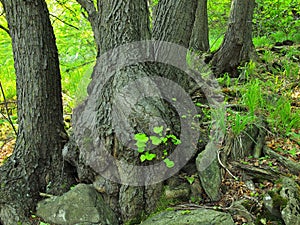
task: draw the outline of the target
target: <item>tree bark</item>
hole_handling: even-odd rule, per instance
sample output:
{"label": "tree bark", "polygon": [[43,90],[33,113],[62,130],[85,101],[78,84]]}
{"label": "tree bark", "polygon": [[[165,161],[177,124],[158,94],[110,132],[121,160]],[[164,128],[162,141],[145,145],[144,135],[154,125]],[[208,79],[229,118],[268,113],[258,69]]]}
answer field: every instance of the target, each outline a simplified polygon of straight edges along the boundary
{"label": "tree bark", "polygon": [[[169,110],[161,100],[155,98],[161,96],[158,89],[153,89],[151,78],[157,75],[157,67],[151,63],[135,63],[122,67],[118,70],[112,71],[110,66],[103,64],[103,57],[98,57],[92,76],[92,81],[88,88],[89,98],[74,111],[74,131],[79,137],[78,144],[80,148],[80,159],[97,171],[96,184],[103,192],[104,199],[120,217],[120,222],[128,221],[139,217],[144,213],[148,214],[154,210],[162,192],[162,182],[150,183],[154,176],[162,177],[168,168],[161,170],[159,175],[151,171],[143,177],[139,177],[138,172],[131,167],[145,165],[140,162],[137,152],[132,150],[132,135],[140,132],[150,135],[154,126],[159,124],[151,119],[161,118],[167,127],[172,128]],[[150,39],[149,16],[146,0],[131,1],[123,0],[116,1],[104,0],[98,9],[101,36],[97,40],[102,54],[112,58],[116,57],[130,61],[145,57],[152,58],[153,49],[149,49],[149,56],[141,49],[130,49],[130,45],[123,46],[121,51],[115,55],[110,50],[115,49],[119,46],[138,41]],[[174,42],[188,47],[194,19],[196,1],[181,0],[176,2],[164,1],[160,2],[157,10],[156,21],[153,32],[153,37],[157,40]],[[96,138],[99,142],[99,146],[95,146],[90,134],[97,130]],[[144,93],[154,93],[154,99],[148,99]],[[121,96],[116,107],[114,107],[116,96]],[[147,162],[146,165],[153,165],[157,160]],[[132,88],[127,90],[126,86],[133,84]],[[91,112],[95,112],[96,116],[91,118]],[[183,20],[183,24],[177,22]],[[140,99],[136,103],[134,99]],[[129,108],[131,113],[127,114]],[[94,152],[99,147],[98,152]],[[92,126],[95,130],[90,129]]]}
{"label": "tree bark", "polygon": [[217,52],[214,55],[211,63],[215,71],[216,76],[222,73],[227,72],[233,75],[233,76],[237,76],[237,70],[238,66],[245,62],[249,61],[254,54],[254,46],[252,42],[252,18],[255,5],[255,0],[233,0],[232,2],[228,28],[221,46]]}
{"label": "tree bark", "polygon": [[31,212],[35,212],[35,205],[40,198],[39,193],[44,192],[55,194],[62,193],[68,189],[73,180],[68,174],[67,169],[67,165],[64,165],[61,151],[67,136],[64,130],[61,93],[61,86],[58,56],[53,30],[49,18],[49,14],[46,4],[43,0],[30,1],[16,0],[2,0],[6,15],[12,40],[16,74],[17,88],[18,120],[19,126],[17,140],[13,155],[9,159],[0,169],[0,221],[4,224],[18,224],[18,222],[28,223],[27,219]]}
{"label": "tree bark", "polygon": [[190,43],[190,47],[191,49],[196,51],[205,52],[209,51],[210,48],[209,43],[209,30],[208,25],[207,4],[207,0],[198,0],[198,4],[196,14],[194,26]]}

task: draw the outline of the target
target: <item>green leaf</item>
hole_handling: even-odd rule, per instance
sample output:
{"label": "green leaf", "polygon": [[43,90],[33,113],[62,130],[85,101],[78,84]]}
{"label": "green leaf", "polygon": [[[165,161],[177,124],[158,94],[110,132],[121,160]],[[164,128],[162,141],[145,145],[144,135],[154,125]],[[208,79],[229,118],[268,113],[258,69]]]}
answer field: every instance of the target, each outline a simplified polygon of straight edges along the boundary
{"label": "green leaf", "polygon": [[171,139],[172,142],[176,145],[182,144],[181,143],[181,142],[175,135],[169,134],[171,135],[167,135],[167,138]]}
{"label": "green leaf", "polygon": [[138,148],[138,150],[137,150],[139,153],[143,153],[145,150],[145,148]]}
{"label": "green leaf", "polygon": [[158,137],[154,136],[150,136],[150,138],[152,142],[153,145],[159,145],[162,141],[162,139]]}
{"label": "green leaf", "polygon": [[145,155],[147,160],[149,161],[153,160],[156,156],[157,155],[152,153],[146,152],[146,154]]}
{"label": "green leaf", "polygon": [[154,133],[158,134],[162,134],[163,128],[163,126],[159,126],[161,127],[154,127],[153,132],[154,130]]}
{"label": "green leaf", "polygon": [[146,151],[144,155],[143,153],[140,157],[141,162],[144,162],[146,160],[150,161],[154,159],[156,156],[156,154],[150,153],[148,150],[147,153]]}
{"label": "green leaf", "polygon": [[146,147],[146,143],[144,142],[137,141],[135,145],[139,148],[145,148]]}
{"label": "green leaf", "polygon": [[182,216],[183,215],[187,215],[191,213],[191,211],[189,210],[183,210],[185,211],[181,211]]}
{"label": "green leaf", "polygon": [[142,161],[143,163],[146,159],[146,156],[144,154],[140,156],[141,163]]}
{"label": "green leaf", "polygon": [[195,178],[193,176],[189,177],[190,176],[185,176],[185,177],[189,183],[189,184],[193,184],[195,180]]}
{"label": "green leaf", "polygon": [[135,133],[134,139],[138,141],[138,142],[142,142],[146,143],[149,139],[146,135],[146,134],[141,133],[137,133],[136,135]]}
{"label": "green leaf", "polygon": [[167,137],[164,137],[162,140],[163,143],[166,143],[168,139]]}
{"label": "green leaf", "polygon": [[174,167],[175,163],[171,160],[167,158],[163,160],[168,168],[170,168]]}

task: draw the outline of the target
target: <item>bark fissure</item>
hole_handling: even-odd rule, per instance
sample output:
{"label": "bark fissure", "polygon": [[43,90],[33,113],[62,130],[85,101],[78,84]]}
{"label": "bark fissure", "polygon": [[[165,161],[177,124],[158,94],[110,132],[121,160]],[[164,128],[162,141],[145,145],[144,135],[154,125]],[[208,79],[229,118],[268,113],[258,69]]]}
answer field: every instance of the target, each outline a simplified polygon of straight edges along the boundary
{"label": "bark fissure", "polygon": [[[12,40],[16,73],[17,89],[18,117],[19,128],[17,140],[13,155],[9,159],[0,169],[1,176],[0,181],[0,197],[1,201],[0,208],[0,220],[5,224],[17,224],[18,221],[27,222],[26,219],[30,212],[35,210],[35,205],[40,198],[39,193],[49,191],[53,193],[62,193],[67,189],[61,187],[63,183],[67,184],[73,181],[65,173],[63,178],[61,173],[63,165],[63,160],[61,154],[61,150],[65,142],[60,134],[64,134],[62,110],[61,87],[60,75],[57,50],[53,30],[49,18],[49,14],[45,2],[41,0],[37,1],[19,1],[3,0],[2,2],[4,6]],[[15,213],[19,214],[14,217]]]}

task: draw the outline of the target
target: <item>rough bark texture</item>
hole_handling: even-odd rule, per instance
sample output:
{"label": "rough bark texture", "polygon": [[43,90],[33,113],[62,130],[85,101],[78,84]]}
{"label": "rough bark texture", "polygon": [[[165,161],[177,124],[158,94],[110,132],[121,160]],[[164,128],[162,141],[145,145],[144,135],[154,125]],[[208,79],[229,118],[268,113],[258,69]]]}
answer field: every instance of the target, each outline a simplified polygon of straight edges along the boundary
{"label": "rough bark texture", "polygon": [[[174,43],[178,45],[182,46],[188,49],[195,19],[195,14],[197,6],[197,0],[188,1],[184,0],[176,1],[161,0],[159,3],[157,8],[153,30],[152,39],[162,41]],[[187,75],[187,74],[180,70],[170,66],[162,65],[159,69],[160,76],[167,78],[177,83],[189,93],[194,89],[195,84]],[[181,63],[186,63],[184,58]],[[169,49],[165,49],[162,51],[169,51]],[[158,50],[161,46],[157,46]]]}
{"label": "rough bark texture", "polygon": [[222,44],[220,48],[214,55],[211,63],[215,71],[216,75],[218,75],[224,72],[228,72],[235,76],[237,75],[237,68],[240,64],[244,62],[249,61],[253,53],[254,49],[252,41],[252,18],[255,5],[255,0],[233,0],[232,2],[228,28],[226,33]]}
{"label": "rough bark texture", "polygon": [[39,192],[49,192],[54,194],[65,191],[71,181],[66,175],[66,167],[64,167],[61,151],[65,141],[66,135],[63,125],[60,73],[59,69],[58,56],[53,30],[49,18],[49,14],[45,2],[42,0],[31,1],[15,0],[1,0],[4,6],[12,40],[14,55],[17,85],[18,112],[19,126],[16,146],[13,154],[5,164],[0,169],[0,221],[4,224],[16,224],[20,221],[26,224],[26,216],[30,216],[30,211],[34,212],[36,203],[40,199]]}
{"label": "rough bark texture", "polygon": [[[117,161],[130,163],[126,172],[131,175],[133,183],[140,178],[131,169],[130,165],[141,165],[138,154],[131,149],[122,140],[122,134],[124,137],[139,132],[151,134],[151,126],[160,125],[153,122],[151,118],[164,118],[167,127],[171,127],[168,109],[160,99],[144,99],[145,92],[153,92],[148,84],[137,80],[157,76],[157,67],[147,63],[139,63],[124,67],[117,71],[109,72],[109,67],[106,71],[99,57],[93,73],[93,79],[88,89],[89,96],[96,92],[100,93],[95,108],[97,112],[96,121],[99,140],[104,140],[105,144],[101,147],[100,152],[109,152]],[[100,165],[105,176],[98,175],[94,184],[102,193],[105,200],[120,217],[120,221],[126,221],[139,218],[143,212],[147,214],[153,211],[161,195],[162,183],[147,185],[144,180],[160,174],[154,174],[150,171],[149,178],[142,178],[139,186],[130,186],[130,182],[122,184],[124,177],[118,164],[102,158]],[[121,45],[150,38],[149,21],[149,14],[146,0],[131,1],[121,0],[117,1],[105,0],[98,4],[99,21],[94,23],[98,23],[101,35],[96,40],[102,54]],[[160,1],[157,11],[156,24],[153,33],[153,37],[158,40],[174,42],[188,47],[193,24],[196,5],[196,1],[182,0],[178,1]],[[89,110],[87,101],[74,112],[75,121],[80,121],[75,127],[75,132],[84,132],[81,127],[85,127],[84,110]],[[119,103],[117,109],[113,108],[114,97],[126,89],[126,85],[135,80],[138,81],[130,90],[132,97],[125,95]],[[131,51],[128,46],[128,51],[120,52],[116,56],[130,61],[138,58],[137,54],[145,58],[145,52]],[[114,125],[116,117],[130,121],[130,127],[121,127]],[[81,148],[80,157],[83,161],[85,156],[91,153]],[[129,116],[125,118],[122,110],[127,108],[132,110]],[[112,182],[107,176],[113,177],[121,182]],[[138,97],[141,101],[135,102],[134,97]],[[89,165],[96,164],[97,159]],[[90,4],[89,6],[95,9],[94,5]],[[167,171],[160,171],[162,175]],[[83,144],[88,150],[88,145]],[[86,133],[90,132],[86,128]]]}
{"label": "rough bark texture", "polygon": [[196,14],[195,21],[191,38],[190,44],[190,48],[197,51],[204,52],[208,51],[210,49],[209,42],[209,30],[208,25],[207,4],[207,0],[198,0],[198,4]]}

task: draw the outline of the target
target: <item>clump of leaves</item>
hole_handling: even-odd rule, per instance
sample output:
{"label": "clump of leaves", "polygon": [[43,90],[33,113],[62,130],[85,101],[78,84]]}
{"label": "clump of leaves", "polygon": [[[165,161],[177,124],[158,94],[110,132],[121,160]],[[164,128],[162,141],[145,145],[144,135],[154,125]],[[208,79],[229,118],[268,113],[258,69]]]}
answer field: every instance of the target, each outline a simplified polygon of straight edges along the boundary
{"label": "clump of leaves", "polygon": [[[137,146],[137,151],[142,154],[140,156],[140,161],[143,162],[147,160],[147,161],[151,161],[157,158],[157,156],[155,153],[151,153],[151,152],[147,147],[150,143],[155,146],[158,146],[162,144],[167,145],[168,145],[168,141],[170,141],[175,145],[179,145],[181,142],[175,135],[171,134],[164,135],[163,133],[164,129],[163,125],[158,127],[154,127],[153,131],[156,135],[147,136],[147,135],[143,133],[139,133],[135,134],[134,139],[136,141],[135,145]],[[167,167],[170,168],[174,167],[174,162],[168,158],[168,153],[167,149],[163,149],[163,160]]]}

